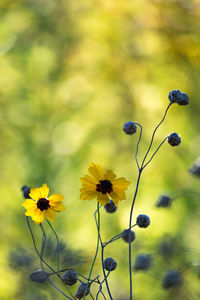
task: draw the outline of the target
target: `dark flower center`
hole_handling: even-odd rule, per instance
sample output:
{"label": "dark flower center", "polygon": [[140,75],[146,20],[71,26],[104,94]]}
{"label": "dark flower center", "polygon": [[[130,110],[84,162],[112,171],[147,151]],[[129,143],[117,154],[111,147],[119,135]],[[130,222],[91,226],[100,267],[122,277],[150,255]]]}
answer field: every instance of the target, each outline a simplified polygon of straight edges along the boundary
{"label": "dark flower center", "polygon": [[42,198],[38,200],[37,204],[37,208],[41,210],[42,211],[48,209],[50,207],[49,202],[46,198]]}
{"label": "dark flower center", "polygon": [[100,179],[99,184],[96,185],[96,190],[97,192],[101,192],[103,194],[110,193],[114,190],[112,188],[112,184],[109,180],[105,179],[106,180],[101,180]]}

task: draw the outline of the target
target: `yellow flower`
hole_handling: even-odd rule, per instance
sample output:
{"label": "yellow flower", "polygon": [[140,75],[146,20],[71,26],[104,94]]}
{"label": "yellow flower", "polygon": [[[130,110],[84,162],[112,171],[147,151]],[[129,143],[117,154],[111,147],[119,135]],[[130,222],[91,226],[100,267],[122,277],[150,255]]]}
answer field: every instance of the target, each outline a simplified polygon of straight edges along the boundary
{"label": "yellow flower", "polygon": [[32,199],[26,199],[22,204],[27,210],[25,213],[26,216],[30,216],[35,222],[37,224],[39,224],[43,222],[45,214],[47,220],[54,222],[55,214],[55,212],[59,212],[65,210],[65,206],[62,204],[63,196],[59,194],[54,194],[49,197],[48,198],[49,193],[49,189],[46,184],[43,184],[42,187],[38,188],[31,188],[29,195]]}
{"label": "yellow flower", "polygon": [[103,173],[102,167],[91,162],[88,171],[90,175],[85,175],[84,177],[80,178],[82,183],[82,187],[80,190],[81,193],[80,198],[82,200],[91,200],[97,197],[97,200],[102,206],[110,202],[111,198],[114,202],[116,206],[120,200],[125,200],[126,198],[125,191],[128,187],[130,183],[124,177],[116,179],[116,175],[110,170]]}

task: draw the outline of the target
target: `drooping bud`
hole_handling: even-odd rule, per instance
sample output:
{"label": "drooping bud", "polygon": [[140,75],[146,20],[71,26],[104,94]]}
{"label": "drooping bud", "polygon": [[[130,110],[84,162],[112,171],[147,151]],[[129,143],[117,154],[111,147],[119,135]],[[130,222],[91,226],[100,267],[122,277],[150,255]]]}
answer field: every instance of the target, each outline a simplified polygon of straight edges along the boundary
{"label": "drooping bud", "polygon": [[137,124],[131,121],[127,122],[125,122],[123,126],[123,128],[124,132],[128,135],[132,135],[132,134],[136,133],[137,129]]}
{"label": "drooping bud", "polygon": [[113,213],[117,210],[117,206],[115,206],[115,204],[111,199],[110,202],[105,204],[104,207],[107,213],[108,212],[109,213]]}
{"label": "drooping bud", "polygon": [[41,283],[47,280],[48,276],[48,275],[45,271],[41,270],[39,270],[32,272],[30,275],[30,277],[31,281],[35,281],[36,282]]}
{"label": "drooping bud", "polygon": [[67,271],[62,275],[62,279],[64,283],[70,286],[71,286],[77,282],[78,278],[77,274],[75,270],[69,270]]}
{"label": "drooping bud", "polygon": [[147,228],[150,224],[150,219],[147,215],[143,214],[139,215],[138,216],[136,222],[139,227],[142,228]]}
{"label": "drooping bud", "polygon": [[90,292],[90,290],[89,285],[88,287],[86,283],[80,283],[80,284],[77,291],[76,292],[75,297],[76,299],[80,299],[83,298],[84,294],[86,297]]}
{"label": "drooping bud", "polygon": [[173,90],[169,92],[168,99],[169,99],[171,103],[176,103],[180,105],[185,105],[189,104],[189,98],[187,94],[185,93],[180,92],[180,90]]}
{"label": "drooping bud", "polygon": [[103,263],[104,268],[108,271],[110,272],[111,271],[115,270],[117,266],[117,262],[111,257],[109,257],[105,259]]}
{"label": "drooping bud", "polygon": [[29,195],[30,191],[30,187],[29,187],[25,185],[24,186],[23,185],[21,189],[23,194],[23,195],[25,199],[31,199],[31,197]]}

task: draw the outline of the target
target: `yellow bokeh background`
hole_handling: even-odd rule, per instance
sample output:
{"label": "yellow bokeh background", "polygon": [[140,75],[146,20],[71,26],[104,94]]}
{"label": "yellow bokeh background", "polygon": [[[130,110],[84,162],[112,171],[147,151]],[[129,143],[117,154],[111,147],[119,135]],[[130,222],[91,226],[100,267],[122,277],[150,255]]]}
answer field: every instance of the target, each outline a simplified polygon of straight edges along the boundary
{"label": "yellow bokeh background", "polygon": [[[38,187],[47,182],[51,193],[61,193],[65,198],[66,211],[57,215],[54,226],[60,238],[67,246],[66,254],[72,262],[72,267],[87,276],[95,251],[97,235],[93,215],[96,208],[96,201],[79,201],[80,177],[86,174],[90,162],[99,163],[106,169],[112,169],[119,177],[123,176],[132,183],[127,192],[127,200],[120,203],[116,214],[108,215],[102,207],[102,236],[106,241],[128,227],[129,212],[137,177],[137,170],[134,158],[139,132],[132,136],[125,135],[122,129],[124,122],[132,120],[143,125],[143,136],[139,150],[139,160],[141,161],[155,127],[161,119],[169,102],[168,93],[173,89],[179,89],[190,96],[190,106],[180,106],[175,104],[171,107],[166,119],[156,135],[153,150],[171,132],[178,132],[183,140],[179,147],[170,147],[166,142],[143,174],[134,211],[134,222],[138,214],[148,214],[152,223],[146,230],[135,228],[136,240],[133,246],[133,261],[137,253],[152,253],[153,265],[149,272],[133,274],[133,285],[134,299],[200,299],[199,280],[196,267],[184,272],[184,286],[167,291],[162,289],[162,278],[168,269],[182,269],[187,263],[198,260],[200,248],[199,239],[199,197],[193,193],[185,193],[175,201],[170,209],[159,209],[155,207],[158,196],[185,189],[199,193],[199,178],[191,175],[188,170],[199,155],[200,138],[199,105],[200,53],[200,8],[199,1],[172,0],[168,1],[92,0],[77,1],[61,0],[0,0],[0,145],[1,165],[0,184],[1,196],[0,219],[1,232],[0,243],[0,300],[48,300],[65,298],[46,283],[42,284],[30,282],[29,275],[34,270],[40,268],[26,224],[24,209],[21,205],[23,198],[20,190],[23,185]],[[106,248],[106,256],[113,256],[119,264],[117,270],[110,275],[109,283],[115,300],[129,300],[128,255],[128,245],[119,240]],[[162,259],[158,254],[157,246],[166,235],[175,239],[176,255],[171,259]],[[102,279],[100,260],[99,256],[92,276],[100,274]],[[32,224],[39,246],[41,242],[40,229]],[[49,239],[55,244],[55,238],[45,224]],[[28,257],[30,263],[24,263],[23,257]],[[55,264],[54,259],[45,254]],[[63,262],[63,267],[71,266]]]}

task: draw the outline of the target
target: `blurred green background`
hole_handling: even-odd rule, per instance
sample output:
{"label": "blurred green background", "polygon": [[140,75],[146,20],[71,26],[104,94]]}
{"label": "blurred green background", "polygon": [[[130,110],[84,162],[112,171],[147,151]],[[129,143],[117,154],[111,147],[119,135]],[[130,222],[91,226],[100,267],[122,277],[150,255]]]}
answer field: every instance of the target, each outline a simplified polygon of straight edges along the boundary
{"label": "blurred green background", "polygon": [[[187,170],[199,155],[200,135],[199,106],[200,54],[200,6],[198,0],[141,1],[119,0],[88,0],[80,1],[58,0],[0,0],[0,112],[1,197],[0,220],[1,230],[0,243],[0,300],[64,299],[47,284],[30,283],[29,274],[34,270],[40,268],[26,224],[24,209],[21,205],[23,199],[20,188],[25,184],[36,188],[47,182],[51,193],[59,193],[65,196],[66,211],[57,215],[54,226],[64,245],[62,267],[72,267],[87,276],[96,245],[96,231],[93,216],[97,201],[79,201],[80,177],[86,174],[90,162],[100,163],[105,169],[112,169],[119,177],[124,176],[132,182],[127,193],[127,200],[120,203],[118,210],[114,215],[108,215],[102,208],[102,236],[105,241],[128,227],[128,217],[137,174],[134,156],[138,135],[126,136],[122,130],[123,122],[133,120],[143,125],[144,132],[139,155],[140,161],[149,142],[152,131],[161,118],[169,102],[167,97],[170,90],[177,89],[189,94],[190,106],[172,106],[165,122],[156,135],[154,148],[171,132],[178,132],[182,139],[181,147],[173,148],[166,144],[144,172],[134,212],[134,220],[139,213],[149,214],[152,224],[145,230],[135,229],[137,238],[133,246],[133,259],[137,253],[151,253],[154,261],[152,269],[145,273],[135,273],[133,278],[135,299],[200,299],[198,268],[192,268],[183,273],[184,286],[167,291],[162,289],[162,277],[168,269],[181,269],[189,262],[199,260],[200,208],[199,196],[188,194],[176,200],[170,209],[159,209],[154,206],[159,195],[183,189],[199,192],[199,179],[191,175]],[[106,248],[106,256],[113,256],[118,262],[118,269],[111,274],[109,282],[115,300],[129,300],[128,257],[128,246],[120,240]],[[161,256],[157,247],[166,235],[176,241],[174,255]],[[54,264],[53,253],[55,238],[46,226],[49,240],[45,255]],[[41,239],[39,227],[32,225],[39,244]],[[100,261],[98,261],[93,275],[101,274]]]}

